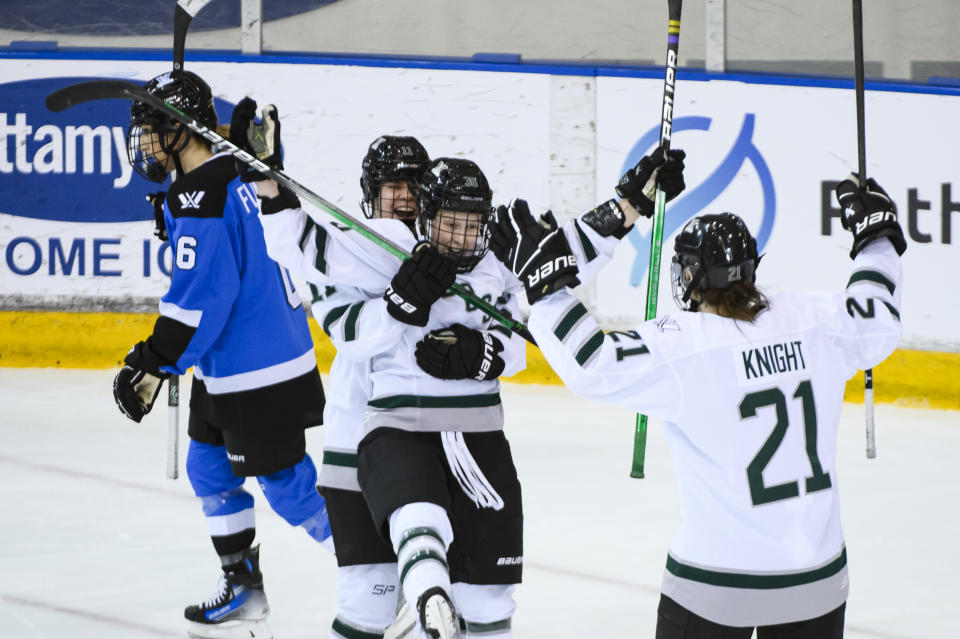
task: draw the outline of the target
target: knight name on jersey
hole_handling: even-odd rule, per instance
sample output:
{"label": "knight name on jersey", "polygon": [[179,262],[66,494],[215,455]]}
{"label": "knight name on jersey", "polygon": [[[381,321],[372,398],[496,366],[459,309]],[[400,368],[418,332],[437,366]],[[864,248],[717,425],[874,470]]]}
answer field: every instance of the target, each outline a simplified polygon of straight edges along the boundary
{"label": "knight name on jersey", "polygon": [[736,349],[735,360],[741,382],[754,383],[759,380],[767,379],[775,375],[790,373],[807,369],[801,339],[795,339],[744,349]]}

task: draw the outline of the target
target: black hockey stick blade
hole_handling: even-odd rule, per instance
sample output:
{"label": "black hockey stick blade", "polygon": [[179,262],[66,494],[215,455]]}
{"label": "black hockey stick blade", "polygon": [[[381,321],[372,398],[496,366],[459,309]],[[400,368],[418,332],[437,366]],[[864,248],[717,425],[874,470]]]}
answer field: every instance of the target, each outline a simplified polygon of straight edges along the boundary
{"label": "black hockey stick blade", "polygon": [[143,93],[143,88],[139,85],[132,82],[121,80],[97,80],[78,83],[61,88],[47,96],[46,105],[49,110],[56,112],[60,112],[77,104],[104,99],[138,99]]}
{"label": "black hockey stick blade", "polygon": [[186,38],[190,23],[192,19],[201,9],[213,0],[178,0],[175,10],[174,23],[173,66],[174,71],[183,71],[185,52],[185,46]]}

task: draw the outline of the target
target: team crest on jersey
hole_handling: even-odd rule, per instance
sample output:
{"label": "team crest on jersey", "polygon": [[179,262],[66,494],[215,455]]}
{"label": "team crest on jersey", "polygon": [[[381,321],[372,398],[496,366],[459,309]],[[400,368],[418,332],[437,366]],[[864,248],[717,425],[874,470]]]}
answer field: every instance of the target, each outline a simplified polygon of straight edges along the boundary
{"label": "team crest on jersey", "polygon": [[190,193],[180,193],[179,197],[182,209],[199,209],[200,202],[205,195],[205,191],[197,191]]}
{"label": "team crest on jersey", "polygon": [[658,330],[662,333],[668,330],[675,331],[680,331],[681,329],[679,323],[668,314],[661,319],[657,321]]}

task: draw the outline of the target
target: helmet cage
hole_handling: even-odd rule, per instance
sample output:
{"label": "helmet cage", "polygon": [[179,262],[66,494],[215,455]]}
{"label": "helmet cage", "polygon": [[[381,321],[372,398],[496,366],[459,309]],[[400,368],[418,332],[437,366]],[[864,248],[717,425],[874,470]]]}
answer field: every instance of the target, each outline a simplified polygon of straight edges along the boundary
{"label": "helmet cage", "polygon": [[454,260],[458,273],[466,273],[473,269],[488,251],[490,235],[489,223],[492,212],[492,192],[483,173],[476,164],[468,160],[449,158],[440,158],[431,162],[429,169],[421,175],[418,194],[419,210],[417,221],[417,231],[419,239],[432,243],[441,253]]}
{"label": "helmet cage", "polygon": [[[378,218],[383,216],[382,187],[384,183],[397,182],[406,183],[414,199],[414,206],[417,207],[417,180],[429,162],[426,150],[416,138],[399,136],[381,136],[371,144],[362,162],[362,171],[360,180],[363,196],[361,208],[367,218]],[[410,216],[396,219],[411,220],[416,218],[416,211]],[[378,197],[382,197],[378,207]]]}
{"label": "helmet cage", "polygon": [[[131,118],[126,139],[128,160],[136,172],[149,180],[160,183],[164,182],[169,172],[166,158],[173,158],[175,164],[179,164],[178,155],[188,144],[192,136],[189,129],[170,116],[140,101],[134,101],[131,110]],[[148,93],[162,99],[173,107],[208,128],[216,128],[217,117],[211,88],[200,77],[190,71],[174,71],[157,76],[146,83],[144,88]],[[158,157],[161,153],[167,157],[162,160]]]}
{"label": "helmet cage", "polygon": [[417,216],[417,230],[418,238],[435,246],[441,254],[455,262],[455,268],[458,273],[469,273],[488,252],[490,236],[489,222],[492,210],[488,208],[485,212],[447,209],[441,209],[434,217]]}

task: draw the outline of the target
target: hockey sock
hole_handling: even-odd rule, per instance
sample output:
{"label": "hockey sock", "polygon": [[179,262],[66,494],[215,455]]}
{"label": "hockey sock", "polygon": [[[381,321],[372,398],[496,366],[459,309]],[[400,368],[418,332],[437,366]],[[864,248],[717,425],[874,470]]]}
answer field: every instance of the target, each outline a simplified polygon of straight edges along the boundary
{"label": "hockey sock", "polygon": [[416,602],[424,592],[434,587],[439,587],[449,594],[451,589],[446,553],[446,547],[440,535],[435,529],[427,527],[417,527],[406,530],[402,534],[397,552],[398,558],[398,571],[403,594],[407,601]]}

